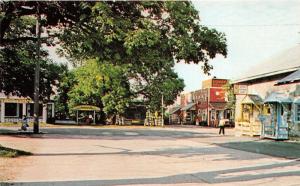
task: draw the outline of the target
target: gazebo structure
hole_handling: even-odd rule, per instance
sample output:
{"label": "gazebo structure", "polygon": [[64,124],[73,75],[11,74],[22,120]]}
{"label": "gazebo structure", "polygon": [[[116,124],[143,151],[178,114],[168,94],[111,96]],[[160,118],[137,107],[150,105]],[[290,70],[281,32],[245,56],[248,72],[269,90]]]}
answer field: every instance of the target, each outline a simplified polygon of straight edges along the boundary
{"label": "gazebo structure", "polygon": [[77,106],[76,106],[72,109],[75,110],[76,110],[76,123],[79,124],[78,115],[79,111],[86,111],[91,112],[92,110],[93,114],[93,124],[95,124],[96,119],[95,121],[96,112],[100,111],[101,109],[98,107],[91,105],[79,105]]}

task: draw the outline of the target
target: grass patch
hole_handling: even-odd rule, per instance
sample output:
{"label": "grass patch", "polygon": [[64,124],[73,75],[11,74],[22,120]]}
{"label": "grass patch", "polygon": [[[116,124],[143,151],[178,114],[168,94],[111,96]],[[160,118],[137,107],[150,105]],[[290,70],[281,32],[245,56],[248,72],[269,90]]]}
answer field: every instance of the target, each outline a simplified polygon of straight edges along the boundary
{"label": "grass patch", "polygon": [[20,156],[28,155],[32,155],[32,153],[20,150],[13,149],[5,147],[4,147],[0,145],[0,157],[7,157],[12,158]]}

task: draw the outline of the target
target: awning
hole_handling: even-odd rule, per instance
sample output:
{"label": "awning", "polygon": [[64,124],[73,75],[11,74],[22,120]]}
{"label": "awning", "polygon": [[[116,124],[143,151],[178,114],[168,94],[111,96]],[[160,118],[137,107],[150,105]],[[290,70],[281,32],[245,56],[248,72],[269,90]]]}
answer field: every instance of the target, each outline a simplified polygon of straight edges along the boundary
{"label": "awning", "polygon": [[80,106],[73,107],[72,110],[89,111],[100,111],[100,108],[95,106],[89,105],[78,105]]}
{"label": "awning", "polygon": [[228,103],[224,102],[216,102],[214,103],[209,103],[210,108],[217,110],[225,110],[226,108],[226,104]]}
{"label": "awning", "polygon": [[[184,107],[180,110],[185,111],[186,111],[191,109],[192,111],[192,107],[196,104],[194,103],[190,103]],[[195,110],[194,108],[193,110]]]}
{"label": "awning", "polygon": [[289,96],[283,93],[274,92],[272,93],[268,96],[267,97],[264,101],[264,103],[292,103],[293,101],[292,99],[288,97]]}
{"label": "awning", "polygon": [[263,102],[262,98],[258,95],[248,95],[242,100],[242,104],[250,104],[259,105],[263,104]]}
{"label": "awning", "polygon": [[300,98],[299,98],[293,101],[295,102],[293,103],[300,104]]}
{"label": "awning", "polygon": [[292,82],[300,80],[300,69],[298,70],[284,78],[278,81],[277,80],[277,84],[281,84],[292,83]]}
{"label": "awning", "polygon": [[176,106],[176,107],[171,108],[170,114],[173,114],[180,110],[180,106]]}

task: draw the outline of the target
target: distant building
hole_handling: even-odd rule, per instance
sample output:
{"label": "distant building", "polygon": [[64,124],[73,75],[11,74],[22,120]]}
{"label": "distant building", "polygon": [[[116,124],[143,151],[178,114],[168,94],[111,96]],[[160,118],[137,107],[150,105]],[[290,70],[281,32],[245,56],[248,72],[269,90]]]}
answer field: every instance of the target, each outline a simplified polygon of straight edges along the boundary
{"label": "distant building", "polygon": [[[16,96],[6,95],[4,93],[0,93],[0,121],[1,123],[8,122],[21,122],[23,114],[24,115],[26,115],[31,123],[33,120],[34,102],[29,98],[20,97]],[[48,103],[46,104],[40,104],[39,114],[39,118],[40,122],[45,122],[50,118],[54,118],[54,103]]]}
{"label": "distant building", "polygon": [[180,117],[182,124],[193,124],[196,113],[195,110],[195,103],[193,102],[192,95],[193,97],[192,92],[187,92],[189,93],[182,94],[180,95],[181,105],[180,103],[181,109]]}
{"label": "distant building", "polygon": [[226,108],[226,103],[224,85],[228,83],[228,80],[224,79],[213,78],[208,80],[203,81],[202,85],[202,89],[183,94],[180,95],[180,105],[177,105],[172,108],[170,114],[170,120],[174,123],[191,124],[195,124],[196,118],[201,125],[206,125],[214,127],[217,127],[220,119],[227,118],[225,119],[230,119],[231,114],[231,110]]}
{"label": "distant building", "polygon": [[236,135],[248,135],[252,136],[259,135],[266,137],[277,139],[287,139],[289,135],[299,135],[300,126],[300,70],[300,46],[298,46],[285,51],[278,55],[254,67],[242,77],[233,81],[236,98],[235,120],[236,126]]}
{"label": "distant building", "polygon": [[217,127],[220,119],[230,119],[230,115],[231,110],[226,108],[226,104],[227,104],[224,86],[228,83],[228,80],[226,79],[212,78],[214,79],[210,79],[203,81],[201,90],[195,91],[195,96],[196,108],[198,115],[199,119],[203,122],[206,122],[208,126],[215,127]]}

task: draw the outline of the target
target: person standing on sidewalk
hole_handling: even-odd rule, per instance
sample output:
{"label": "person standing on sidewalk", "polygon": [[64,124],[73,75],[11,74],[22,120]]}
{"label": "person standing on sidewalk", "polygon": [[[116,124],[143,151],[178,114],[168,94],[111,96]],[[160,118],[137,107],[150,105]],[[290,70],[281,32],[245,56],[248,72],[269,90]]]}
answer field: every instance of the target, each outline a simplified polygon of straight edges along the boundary
{"label": "person standing on sidewalk", "polygon": [[225,135],[225,125],[226,119],[222,119],[220,120],[219,121],[219,126],[220,130],[219,128],[219,134],[223,133],[221,134]]}

